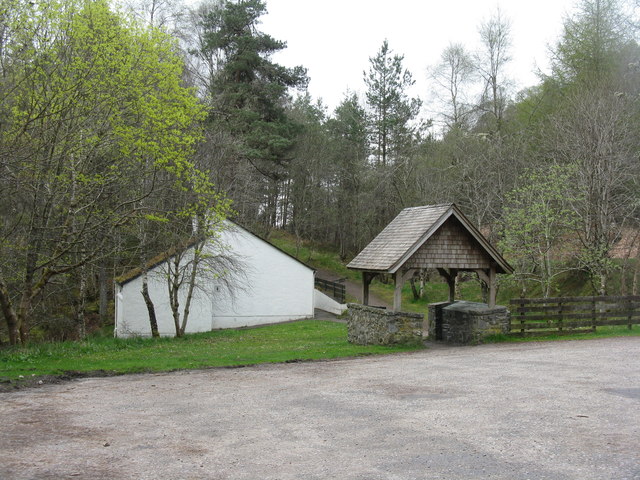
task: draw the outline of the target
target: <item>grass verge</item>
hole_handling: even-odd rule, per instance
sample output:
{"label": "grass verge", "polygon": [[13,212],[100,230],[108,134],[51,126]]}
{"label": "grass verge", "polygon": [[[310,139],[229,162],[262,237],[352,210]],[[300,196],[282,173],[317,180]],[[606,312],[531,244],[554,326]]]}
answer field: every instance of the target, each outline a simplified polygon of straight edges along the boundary
{"label": "grass verge", "polygon": [[153,372],[214,367],[249,365],[263,363],[326,359],[376,354],[385,354],[415,350],[421,347],[393,346],[360,346],[347,343],[347,325],[328,321],[305,320],[297,322],[247,329],[224,330],[188,335],[182,338],[136,338],[132,339],[98,338],[82,342],[70,342],[37,344],[0,350],[0,380],[9,383],[43,375],[64,375],[70,372],[107,372],[111,374],[143,372]]}
{"label": "grass verge", "polygon": [[583,340],[614,337],[640,336],[640,326],[634,325],[631,330],[626,326],[599,326],[595,332],[584,333],[566,334],[549,333],[548,335],[532,336],[504,335],[495,335],[484,338],[484,343],[504,343],[509,342],[513,343],[524,342],[554,341],[561,340]]}

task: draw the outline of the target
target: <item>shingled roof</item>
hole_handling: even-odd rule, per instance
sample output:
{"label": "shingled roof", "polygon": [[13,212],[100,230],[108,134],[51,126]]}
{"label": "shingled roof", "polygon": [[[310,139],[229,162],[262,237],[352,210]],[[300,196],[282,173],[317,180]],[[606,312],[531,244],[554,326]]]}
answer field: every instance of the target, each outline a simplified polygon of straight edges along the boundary
{"label": "shingled roof", "polygon": [[407,208],[401,211],[392,222],[359,253],[346,267],[352,269],[373,272],[395,273],[448,221],[452,217],[456,219],[480,248],[496,264],[496,273],[510,273],[514,270],[491,245],[464,215],[454,203]]}

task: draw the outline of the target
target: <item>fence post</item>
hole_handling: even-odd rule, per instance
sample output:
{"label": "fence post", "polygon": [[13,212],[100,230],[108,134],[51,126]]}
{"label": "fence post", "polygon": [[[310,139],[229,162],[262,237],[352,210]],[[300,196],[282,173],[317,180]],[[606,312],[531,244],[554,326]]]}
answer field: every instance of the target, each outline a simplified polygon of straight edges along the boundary
{"label": "fence post", "polygon": [[525,329],[525,321],[524,302],[524,298],[525,297],[521,296],[520,308],[520,312],[521,318],[520,316],[521,328],[521,334],[524,335]]}
{"label": "fence post", "polygon": [[597,328],[596,308],[596,304],[595,297],[592,297],[592,328],[593,332],[595,332]]}
{"label": "fence post", "polygon": [[628,330],[632,330],[632,324],[633,308],[632,299],[629,295],[629,297],[627,297],[628,319]]}
{"label": "fence post", "polygon": [[558,303],[558,309],[559,307],[558,314],[559,312],[558,324],[558,328],[559,332],[562,332],[563,330],[563,303],[564,302],[560,301]]}

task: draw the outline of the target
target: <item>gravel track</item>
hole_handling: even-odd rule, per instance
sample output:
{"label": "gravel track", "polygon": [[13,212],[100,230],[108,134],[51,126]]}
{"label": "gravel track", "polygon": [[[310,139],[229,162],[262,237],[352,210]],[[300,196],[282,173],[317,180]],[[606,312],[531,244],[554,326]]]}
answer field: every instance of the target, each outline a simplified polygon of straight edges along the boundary
{"label": "gravel track", "polygon": [[0,479],[328,479],[640,479],[640,337],[615,339],[437,348],[410,354],[331,361],[83,379],[0,394]]}

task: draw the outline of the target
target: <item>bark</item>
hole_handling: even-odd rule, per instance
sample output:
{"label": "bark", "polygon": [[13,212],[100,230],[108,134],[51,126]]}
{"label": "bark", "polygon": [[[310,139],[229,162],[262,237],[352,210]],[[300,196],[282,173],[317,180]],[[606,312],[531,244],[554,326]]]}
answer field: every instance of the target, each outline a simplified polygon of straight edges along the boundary
{"label": "bark", "polygon": [[174,271],[171,267],[171,262],[167,263],[169,271],[167,278],[169,298],[170,302],[176,335],[176,337],[182,337],[182,332],[180,327],[179,296],[179,289],[181,283],[179,277],[180,274],[179,269],[180,256],[176,255],[173,260],[174,266]]}
{"label": "bark", "polygon": [[420,298],[420,294],[417,288],[416,287],[415,281],[415,277],[411,277],[410,280],[410,284],[413,295],[414,300],[418,300]]}
{"label": "bark", "polygon": [[148,289],[148,278],[146,270],[143,275],[142,282],[142,294],[148,311],[152,337],[159,337],[159,333],[155,309],[154,305],[150,297]]}
{"label": "bark", "polygon": [[4,279],[0,277],[0,307],[5,318],[7,325],[9,337],[9,341],[11,345],[16,345],[18,342],[19,334],[18,327],[19,323],[17,315],[11,301],[8,289]]}
{"label": "bark", "polygon": [[100,265],[98,274],[99,294],[99,313],[101,325],[107,324],[108,320],[108,288],[107,271],[104,263]]}
{"label": "bark", "polygon": [[86,338],[86,321],[85,317],[86,297],[87,284],[86,277],[86,266],[83,265],[80,270],[80,278],[79,291],[76,310],[76,325],[78,337],[81,341]]}
{"label": "bark", "polygon": [[186,328],[188,320],[190,310],[190,306],[197,279],[198,268],[200,261],[200,249],[202,248],[202,244],[196,246],[194,252],[194,257],[191,270],[190,275],[187,294],[183,314],[182,322],[180,330],[182,335],[184,335]]}

